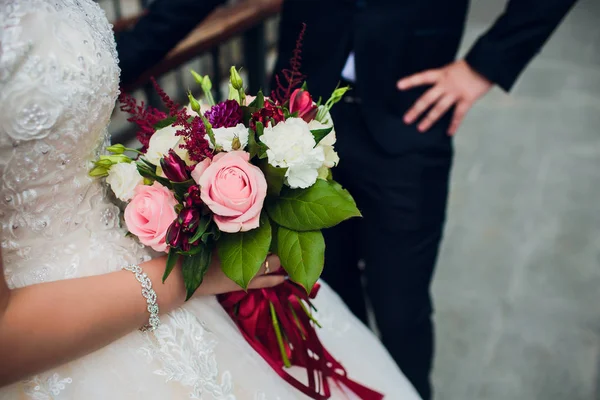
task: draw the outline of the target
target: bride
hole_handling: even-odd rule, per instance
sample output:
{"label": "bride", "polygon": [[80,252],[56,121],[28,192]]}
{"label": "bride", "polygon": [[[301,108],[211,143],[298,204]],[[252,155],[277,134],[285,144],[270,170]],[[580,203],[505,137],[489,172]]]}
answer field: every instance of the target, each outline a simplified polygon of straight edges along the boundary
{"label": "bride", "polygon": [[[119,223],[119,209],[107,198],[105,186],[87,177],[90,161],[103,151],[109,140],[107,127],[118,91],[119,72],[112,30],[101,8],[91,0],[1,0],[0,7],[0,219],[2,223],[2,262],[5,280],[0,279],[0,399],[239,399],[282,400],[306,398],[282,380],[247,343],[213,295],[236,290],[236,286],[221,273],[218,265],[212,265],[195,297],[184,304],[185,290],[176,270],[164,285],[160,283],[166,258],[152,258],[149,251],[127,236]],[[325,284],[315,302],[323,329],[318,332],[325,346],[345,366],[351,378],[384,394],[389,399],[415,400],[418,396],[375,337],[356,319]],[[162,325],[152,333],[137,330],[148,322],[148,313],[137,277],[124,267],[138,264],[154,284],[160,308]],[[268,287],[279,284],[282,278],[264,273],[253,281],[252,288]],[[343,389],[333,386],[333,399],[352,398]],[[269,259],[270,265],[277,268],[279,260],[274,256]],[[292,370],[299,378],[304,373]]]}

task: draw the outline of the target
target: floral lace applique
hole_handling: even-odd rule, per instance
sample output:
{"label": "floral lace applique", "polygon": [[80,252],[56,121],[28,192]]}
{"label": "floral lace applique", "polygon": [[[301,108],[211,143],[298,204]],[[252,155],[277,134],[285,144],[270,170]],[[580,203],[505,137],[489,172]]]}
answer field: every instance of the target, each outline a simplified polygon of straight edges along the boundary
{"label": "floral lace applique", "polygon": [[[101,208],[110,204],[101,185],[87,176],[90,160],[104,149],[109,140],[107,127],[118,93],[119,71],[113,32],[102,9],[92,1],[62,0],[53,1],[43,0],[17,1],[7,0],[0,3],[0,220],[2,224],[2,248],[6,266],[5,277],[12,287],[89,274],[79,268],[81,262],[68,247],[63,246],[68,236],[89,236],[102,225]],[[85,224],[89,230],[81,231]]]}
{"label": "floral lace applique", "polygon": [[214,337],[193,314],[183,309],[179,309],[168,315],[168,322],[163,324],[152,334],[146,334],[148,346],[140,349],[139,353],[144,356],[149,363],[156,358],[161,362],[163,368],[153,371],[158,375],[164,377],[167,382],[174,380],[191,388],[190,398],[201,399],[206,399],[203,395],[210,394],[214,400],[236,400],[233,390],[233,381],[230,371],[224,371],[220,375],[214,350],[218,343]]}
{"label": "floral lace applique", "polygon": [[24,382],[25,392],[32,400],[51,400],[58,396],[66,389],[68,385],[72,383],[72,379],[69,377],[61,379],[58,373],[53,373],[45,379],[38,375],[29,380]]}

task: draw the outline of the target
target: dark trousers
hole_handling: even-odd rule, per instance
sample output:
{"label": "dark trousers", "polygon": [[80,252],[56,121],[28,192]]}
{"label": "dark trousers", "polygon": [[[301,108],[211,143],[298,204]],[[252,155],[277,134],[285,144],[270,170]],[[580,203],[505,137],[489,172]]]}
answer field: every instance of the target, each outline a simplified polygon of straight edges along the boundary
{"label": "dark trousers", "polygon": [[[371,304],[383,343],[406,376],[424,399],[431,399],[430,374],[433,356],[432,300],[430,294],[430,286],[444,225],[452,151],[416,152],[395,156],[385,155],[371,138],[358,105],[340,102],[333,110],[337,139],[336,147],[341,159],[340,165],[333,170],[334,178],[352,193],[364,218],[350,220],[324,232],[326,241],[326,262],[323,278],[342,298],[348,306],[363,322],[367,323],[367,311],[364,294]],[[365,269],[359,268],[359,260],[365,260]]]}

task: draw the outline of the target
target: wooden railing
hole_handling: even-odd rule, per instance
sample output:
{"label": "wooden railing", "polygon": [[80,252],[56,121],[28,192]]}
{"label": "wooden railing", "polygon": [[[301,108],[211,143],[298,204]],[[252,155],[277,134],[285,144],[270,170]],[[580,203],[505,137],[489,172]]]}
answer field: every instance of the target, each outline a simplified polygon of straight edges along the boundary
{"label": "wooden railing", "polygon": [[[220,7],[216,10],[201,23],[157,64],[145,72],[132,84],[124,88],[127,92],[144,86],[149,82],[150,76],[158,78],[166,73],[176,69],[191,60],[207,52],[216,50],[222,43],[237,36],[243,35],[244,41],[244,62],[250,74],[247,87],[251,91],[255,91],[264,86],[266,74],[265,69],[265,37],[264,24],[266,20],[278,14],[281,8],[282,0],[243,0],[233,5]],[[115,21],[113,25],[116,32],[129,28],[140,18],[142,14]],[[218,75],[213,77],[213,81],[220,81],[218,68],[213,73]],[[218,58],[218,53],[214,53],[213,58]]]}

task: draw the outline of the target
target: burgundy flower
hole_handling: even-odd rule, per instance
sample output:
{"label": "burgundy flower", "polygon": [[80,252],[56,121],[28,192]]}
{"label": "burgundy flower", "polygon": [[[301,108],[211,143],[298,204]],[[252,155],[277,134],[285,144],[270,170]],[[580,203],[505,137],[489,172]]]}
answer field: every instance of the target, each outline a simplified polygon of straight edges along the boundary
{"label": "burgundy flower", "polygon": [[205,112],[205,116],[211,124],[213,128],[229,127],[233,127],[242,122],[242,111],[237,101],[233,100],[227,100],[211,107],[211,109]]}
{"label": "burgundy flower", "polygon": [[200,220],[200,214],[197,209],[191,208],[184,208],[180,213],[178,217],[178,221],[181,225],[184,232],[190,233],[194,233],[199,224]]}
{"label": "burgundy flower", "polygon": [[142,151],[145,151],[148,147],[150,138],[155,132],[154,124],[166,118],[167,114],[151,106],[146,106],[143,101],[138,105],[136,99],[124,92],[122,92],[119,97],[119,101],[121,104],[120,109],[125,112],[131,114],[127,121],[134,123],[138,126],[139,130],[136,134],[137,138],[142,145]]}
{"label": "burgundy flower", "polygon": [[173,149],[169,149],[169,154],[160,160],[160,163],[165,176],[173,182],[183,182],[192,178],[185,163],[174,151]]}
{"label": "burgundy flower", "polygon": [[170,247],[185,251],[189,251],[191,247],[198,242],[190,243],[190,239],[196,232],[200,223],[200,212],[195,208],[184,208],[178,215],[174,222],[170,226],[167,231],[166,238],[166,244]]}
{"label": "burgundy flower", "polygon": [[317,106],[313,104],[313,100],[309,92],[305,90],[301,89],[296,89],[291,95],[289,105],[289,109],[290,113],[298,113],[297,116],[303,120],[308,123],[316,117],[317,113]]}
{"label": "burgundy flower", "polygon": [[195,243],[190,243],[189,240],[190,237],[188,236],[184,236],[182,241],[181,248],[184,251],[190,251],[193,245],[197,244],[197,242]]}
{"label": "burgundy flower", "polygon": [[169,247],[176,248],[181,248],[182,241],[184,234],[182,231],[182,227],[178,220],[179,219],[175,219],[168,229],[166,236],[166,242]]}
{"label": "burgundy flower", "polygon": [[200,162],[206,158],[212,159],[213,155],[208,142],[205,138],[206,132],[204,124],[199,116],[192,116],[187,113],[185,108],[183,108],[177,112],[175,125],[181,128],[176,133],[176,135],[184,137],[185,143],[179,147],[187,149],[190,159],[197,162]]}
{"label": "burgundy flower", "polygon": [[198,207],[202,205],[203,203],[200,197],[200,189],[197,185],[193,185],[188,188],[188,192],[184,195],[184,203],[186,207]]}
{"label": "burgundy flower", "polygon": [[256,122],[260,122],[266,127],[271,121],[273,126],[285,119],[282,109],[276,106],[270,101],[265,101],[263,108],[253,114],[250,123],[250,128],[255,130]]}

